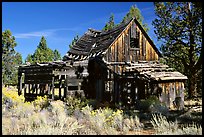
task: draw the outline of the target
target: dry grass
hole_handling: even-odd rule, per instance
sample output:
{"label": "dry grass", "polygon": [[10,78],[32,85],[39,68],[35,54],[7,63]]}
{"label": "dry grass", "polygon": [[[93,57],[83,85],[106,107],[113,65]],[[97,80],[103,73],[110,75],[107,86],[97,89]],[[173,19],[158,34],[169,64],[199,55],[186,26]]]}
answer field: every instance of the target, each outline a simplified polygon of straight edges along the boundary
{"label": "dry grass", "polygon": [[141,124],[139,117],[136,115],[126,115],[122,110],[118,109],[114,110],[107,107],[95,109],[89,104],[87,100],[82,100],[74,98],[68,98],[65,102],[59,101],[48,101],[46,97],[38,97],[33,103],[24,102],[24,99],[16,94],[16,89],[14,88],[9,89],[3,88],[2,97],[2,134],[5,135],[133,135],[156,134],[202,134],[202,126],[188,125],[178,126],[178,124],[174,122],[169,122],[166,118],[162,116],[158,116],[154,115],[151,121],[154,128],[152,129],[145,130],[142,122]]}

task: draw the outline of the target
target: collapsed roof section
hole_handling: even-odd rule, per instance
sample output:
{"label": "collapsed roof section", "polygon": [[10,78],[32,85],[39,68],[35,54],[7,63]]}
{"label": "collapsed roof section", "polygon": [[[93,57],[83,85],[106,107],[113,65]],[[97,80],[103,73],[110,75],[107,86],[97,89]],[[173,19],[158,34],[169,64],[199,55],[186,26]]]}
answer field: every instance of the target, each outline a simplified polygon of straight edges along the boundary
{"label": "collapsed roof section", "polygon": [[131,20],[129,22],[125,23],[122,24],[110,30],[106,31],[101,31],[92,29],[88,29],[88,30],[76,43],[67,53],[64,57],[63,61],[64,60],[72,60],[70,59],[79,60],[83,60],[87,59],[91,57],[100,56],[104,54],[105,54],[106,49],[109,47],[118,36],[125,28],[130,22]]}

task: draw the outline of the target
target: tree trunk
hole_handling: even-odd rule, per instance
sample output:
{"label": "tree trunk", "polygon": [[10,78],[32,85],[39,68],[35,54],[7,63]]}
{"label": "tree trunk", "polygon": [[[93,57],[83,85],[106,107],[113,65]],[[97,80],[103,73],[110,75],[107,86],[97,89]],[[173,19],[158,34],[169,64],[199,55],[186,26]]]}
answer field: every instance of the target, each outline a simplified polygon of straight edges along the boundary
{"label": "tree trunk", "polygon": [[189,73],[188,78],[188,98],[190,99],[196,96],[196,73]]}

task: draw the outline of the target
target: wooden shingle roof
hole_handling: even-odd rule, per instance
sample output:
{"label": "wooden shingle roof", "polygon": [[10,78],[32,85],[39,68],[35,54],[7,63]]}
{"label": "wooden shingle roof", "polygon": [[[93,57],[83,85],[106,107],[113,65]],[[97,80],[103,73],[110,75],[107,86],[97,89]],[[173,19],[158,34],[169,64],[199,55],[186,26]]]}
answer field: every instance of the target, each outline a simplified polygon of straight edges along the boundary
{"label": "wooden shingle roof", "polygon": [[149,61],[144,63],[145,62],[140,63],[140,62],[133,64],[130,65],[132,66],[125,67],[127,72],[136,72],[140,75],[142,75],[148,78],[149,79],[158,81],[173,80],[186,80],[188,79],[187,76],[186,76],[179,72],[174,70],[175,69],[171,68],[167,65],[157,62],[152,61],[154,62]]}
{"label": "wooden shingle roof", "polygon": [[101,31],[92,29],[88,29],[88,30],[73,46],[66,54],[63,58],[64,61],[73,59],[76,60],[85,60],[89,58],[90,57],[101,56],[105,53],[108,48],[114,41],[125,29],[132,21],[136,21],[135,22],[148,40],[160,57],[161,55],[161,54],[156,47],[150,38],[139,23],[134,17],[133,19],[127,22],[121,24],[117,26],[110,30],[106,31]]}

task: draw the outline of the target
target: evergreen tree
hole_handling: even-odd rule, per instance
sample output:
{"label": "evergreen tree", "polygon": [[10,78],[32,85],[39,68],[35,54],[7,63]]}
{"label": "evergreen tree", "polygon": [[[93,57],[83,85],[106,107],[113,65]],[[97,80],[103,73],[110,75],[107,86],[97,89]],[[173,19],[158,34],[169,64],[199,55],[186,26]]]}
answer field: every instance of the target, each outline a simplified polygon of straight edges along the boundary
{"label": "evergreen tree", "polygon": [[107,22],[102,30],[107,31],[114,28],[115,27],[114,18],[114,14],[112,13],[110,17],[108,22]]}
{"label": "evergreen tree", "polygon": [[69,47],[70,49],[75,45],[79,38],[79,35],[76,35],[73,39],[71,43],[70,42]]}
{"label": "evergreen tree", "polygon": [[32,64],[33,62],[33,55],[32,54],[28,54],[26,58],[26,61],[24,62],[28,62]]}
{"label": "evergreen tree", "polygon": [[20,64],[22,64],[22,57],[20,53],[16,52],[14,48],[18,45],[17,44],[15,41],[15,38],[12,34],[10,30],[4,30],[6,31],[2,32],[2,82],[4,85],[13,84],[17,84],[17,69]]}
{"label": "evergreen tree", "polygon": [[148,28],[146,23],[143,23],[143,19],[144,19],[142,15],[141,14],[140,10],[138,9],[136,5],[135,5],[131,6],[131,7],[129,11],[124,17],[121,23],[123,23],[127,22],[133,18],[133,17],[137,19],[138,23],[139,22],[146,32],[150,29]]}
{"label": "evergreen tree", "polygon": [[54,61],[61,60],[61,56],[58,50],[55,49],[53,52],[54,56],[54,60],[53,58]]}
{"label": "evergreen tree", "polygon": [[37,62],[39,63],[44,62],[48,62],[53,61],[54,57],[53,51],[49,48],[48,48],[45,37],[43,35],[41,39],[41,40],[38,46],[33,55],[33,63],[37,63]]}
{"label": "evergreen tree", "polygon": [[[187,88],[188,93],[188,97],[191,98],[196,95],[196,87],[198,83],[201,88],[202,84],[198,82],[200,82],[202,78],[201,73],[202,75],[201,67],[202,69],[201,57],[202,51],[201,53],[202,39],[202,3],[196,2],[191,2],[193,3],[187,2],[155,2],[154,4],[157,17],[153,22],[153,25],[156,30],[155,30],[158,40],[162,40],[163,44],[161,46],[161,50],[163,54],[166,58],[167,64],[175,68],[183,73],[188,77]],[[198,91],[200,89],[197,89],[197,93]]]}

